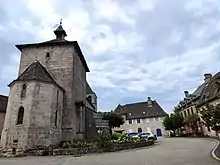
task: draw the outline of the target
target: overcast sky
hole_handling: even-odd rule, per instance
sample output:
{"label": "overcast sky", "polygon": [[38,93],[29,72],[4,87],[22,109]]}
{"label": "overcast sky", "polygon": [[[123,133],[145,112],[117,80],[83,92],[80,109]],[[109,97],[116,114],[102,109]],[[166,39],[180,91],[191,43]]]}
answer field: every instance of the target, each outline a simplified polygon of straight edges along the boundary
{"label": "overcast sky", "polygon": [[148,96],[157,101],[167,112],[171,112],[175,104],[184,97],[183,91],[187,90],[191,92],[197,88],[203,81],[203,77],[204,73],[215,73],[220,71],[220,0],[104,0],[19,0],[19,3],[12,0],[0,0],[0,94],[8,95],[9,88],[7,86],[11,81],[17,77],[20,56],[20,52],[13,46],[16,44],[38,42],[54,39],[53,31],[62,17],[63,21],[63,26],[67,33],[67,40],[77,40],[80,45],[86,59],[91,72],[87,74],[88,81],[98,96],[99,110],[106,111],[114,109],[119,103],[123,104],[147,100]]}

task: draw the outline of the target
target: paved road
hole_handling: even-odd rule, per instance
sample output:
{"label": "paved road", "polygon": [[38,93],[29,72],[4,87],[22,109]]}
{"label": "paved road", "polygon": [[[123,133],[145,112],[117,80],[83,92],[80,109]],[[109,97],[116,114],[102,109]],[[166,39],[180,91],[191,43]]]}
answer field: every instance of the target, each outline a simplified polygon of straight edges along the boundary
{"label": "paved road", "polygon": [[216,143],[213,141],[206,139],[199,139],[169,138],[165,138],[163,139],[159,139],[158,143],[152,146],[145,148],[134,150],[125,151],[110,153],[99,154],[89,155],[81,157],[64,156],[54,157],[28,157],[22,158],[0,159],[0,165],[220,165],[220,162],[218,162],[211,157],[211,150],[215,147]]}

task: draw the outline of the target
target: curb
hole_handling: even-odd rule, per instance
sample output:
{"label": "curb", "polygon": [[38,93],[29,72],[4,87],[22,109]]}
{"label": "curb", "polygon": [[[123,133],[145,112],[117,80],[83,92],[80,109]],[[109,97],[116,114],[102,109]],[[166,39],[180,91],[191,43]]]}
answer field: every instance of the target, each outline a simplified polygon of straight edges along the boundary
{"label": "curb", "polygon": [[218,140],[212,139],[217,142],[217,144],[215,148],[213,149],[212,153],[212,157],[219,161],[220,161],[220,159],[217,155],[216,157],[215,151],[218,147],[220,144],[220,142]]}

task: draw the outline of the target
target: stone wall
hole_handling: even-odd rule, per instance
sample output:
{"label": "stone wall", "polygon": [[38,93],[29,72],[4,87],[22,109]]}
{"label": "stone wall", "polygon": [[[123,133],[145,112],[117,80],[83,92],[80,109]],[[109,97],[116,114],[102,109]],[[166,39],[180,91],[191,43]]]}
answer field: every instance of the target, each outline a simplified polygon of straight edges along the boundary
{"label": "stone wall", "polygon": [[[26,98],[25,99],[21,99],[21,92],[23,83],[16,83],[10,88],[8,104],[5,117],[4,128],[2,132],[1,143],[2,147],[5,148],[11,148],[13,145],[13,140],[18,140],[19,138],[18,145],[19,147],[22,146],[24,147],[27,146],[28,125],[29,125],[30,114],[33,100],[33,89],[35,88],[35,84],[30,82],[27,86]],[[16,126],[18,114],[19,109],[22,105],[24,108],[24,115],[23,126],[17,125]]]}
{"label": "stone wall", "polygon": [[[1,143],[4,148],[10,148],[14,147],[21,149],[31,148],[34,146],[55,144],[61,141],[61,121],[60,117],[62,116],[63,96],[62,91],[52,84],[35,82],[36,81],[26,82],[27,87],[26,94],[25,98],[21,99],[21,91],[23,83],[17,82],[10,88],[9,98],[6,116],[5,118],[4,129],[2,133]],[[24,108],[24,115],[22,124],[17,125],[18,113],[19,109],[22,105]],[[54,124],[55,122],[54,120],[56,111],[57,99],[57,90],[60,94],[58,101],[59,101],[58,114],[59,119],[55,128]],[[15,147],[15,141],[17,141],[17,143]]]}
{"label": "stone wall", "polygon": [[0,137],[1,139],[1,134],[4,126],[4,122],[6,113],[2,112],[0,112]]}
{"label": "stone wall", "polygon": [[99,153],[108,152],[112,152],[129,149],[144,147],[149,146],[154,144],[154,141],[147,141],[145,142],[134,143],[118,144],[114,144],[108,147],[88,147],[74,148],[70,148],[62,149],[64,148],[59,149],[55,149],[49,150],[48,149],[44,150],[32,150],[28,151],[28,155],[42,156],[51,155],[70,155],[79,156],[84,154]]}
{"label": "stone wall", "polygon": [[[75,102],[79,102],[83,101],[85,105],[86,103],[86,71],[78,55],[74,55],[74,71],[73,75],[74,79],[73,83],[73,87]],[[85,137],[85,108],[81,108],[81,112],[77,114],[79,114],[80,115],[76,115],[75,118],[76,121],[80,122],[80,128],[77,128],[77,132],[80,132],[77,134],[77,138],[81,139]]]}
{"label": "stone wall", "polygon": [[92,105],[96,108],[93,110],[97,111],[97,96],[94,94],[86,94],[86,97],[90,97],[89,96],[93,99],[91,101]]}
{"label": "stone wall", "polygon": [[[86,74],[85,69],[82,64],[73,45],[63,45],[61,46],[48,46],[32,48],[26,48],[22,50],[21,59],[19,70],[19,76],[33,61],[37,60],[44,66],[54,79],[60,86],[64,88],[65,92],[64,99],[64,105],[62,119],[62,135],[63,141],[68,141],[76,138],[76,134],[77,130],[76,126],[80,119],[76,115],[75,102],[79,100],[81,101],[85,101],[86,78]],[[49,51],[50,57],[46,59],[46,55]]]}
{"label": "stone wall", "polygon": [[54,145],[60,142],[61,140],[62,115],[63,101],[63,91],[62,91],[53,85],[50,84],[36,83],[36,87],[34,95],[34,98],[32,106],[32,110],[30,114],[30,122],[28,136],[28,148],[30,148],[34,146],[40,146],[38,145],[45,146]]}
{"label": "stone wall", "polygon": [[88,108],[86,108],[85,115],[85,138],[89,139],[97,137],[97,132],[95,122],[94,116],[93,118],[95,112],[92,110]]}

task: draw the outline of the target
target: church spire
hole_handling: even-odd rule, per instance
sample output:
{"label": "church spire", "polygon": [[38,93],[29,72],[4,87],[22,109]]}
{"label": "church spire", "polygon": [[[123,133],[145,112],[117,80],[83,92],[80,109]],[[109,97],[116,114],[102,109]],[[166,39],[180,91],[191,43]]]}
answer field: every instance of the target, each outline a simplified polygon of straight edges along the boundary
{"label": "church spire", "polygon": [[67,35],[65,31],[62,26],[62,18],[60,21],[60,25],[58,27],[54,32],[56,36],[56,39],[65,39],[65,38]]}

